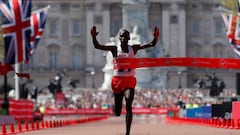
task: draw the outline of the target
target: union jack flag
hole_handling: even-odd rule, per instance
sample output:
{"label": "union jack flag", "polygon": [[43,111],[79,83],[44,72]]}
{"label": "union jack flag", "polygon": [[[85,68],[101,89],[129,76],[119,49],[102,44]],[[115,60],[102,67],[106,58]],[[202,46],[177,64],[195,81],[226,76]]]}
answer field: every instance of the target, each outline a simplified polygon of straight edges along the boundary
{"label": "union jack flag", "polygon": [[34,52],[37,47],[37,45],[39,42],[43,34],[43,32],[47,18],[47,17],[49,6],[43,8],[33,12],[31,16],[31,28],[32,32],[31,33],[30,48],[30,52],[29,52],[31,56],[32,56]]}
{"label": "union jack flag", "polygon": [[225,12],[221,12],[221,15],[224,22],[225,27],[228,28],[229,26],[229,17],[227,13]]}
{"label": "union jack flag", "polygon": [[238,12],[240,12],[240,0],[238,0]]}
{"label": "union jack flag", "polygon": [[238,56],[239,58],[240,56],[240,40],[239,25],[238,27],[240,16],[231,14],[229,16],[229,23],[227,35],[229,42],[233,50]]}
{"label": "union jack flag", "polygon": [[4,40],[5,52],[4,64],[13,64],[22,62],[28,60],[28,57],[29,47],[31,32],[30,22],[31,10],[31,0],[0,0],[0,7],[2,19],[2,32]]}

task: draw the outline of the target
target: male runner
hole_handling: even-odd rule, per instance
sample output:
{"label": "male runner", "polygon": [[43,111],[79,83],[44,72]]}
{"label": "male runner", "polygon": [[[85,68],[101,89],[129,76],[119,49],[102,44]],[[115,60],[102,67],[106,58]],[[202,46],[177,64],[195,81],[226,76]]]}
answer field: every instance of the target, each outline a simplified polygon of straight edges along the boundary
{"label": "male runner", "polygon": [[[132,121],[132,104],[133,102],[136,83],[135,73],[135,69],[114,69],[113,73],[112,82],[112,88],[114,95],[115,107],[114,105],[115,113],[116,116],[120,116],[121,114],[123,97],[125,97],[126,107],[126,135],[130,134],[131,125]],[[159,28],[155,27],[154,30],[153,36],[154,36],[153,40],[149,43],[141,45],[139,44],[133,45],[129,45],[128,42],[130,39],[130,32],[125,29],[121,30],[119,34],[120,46],[121,47],[115,46],[111,46],[103,45],[99,44],[99,43],[96,37],[99,34],[96,30],[96,26],[93,26],[91,30],[91,34],[94,46],[97,49],[108,51],[112,52],[113,58],[113,59],[126,58],[133,58],[137,52],[139,50],[155,46],[158,40],[159,34]]]}

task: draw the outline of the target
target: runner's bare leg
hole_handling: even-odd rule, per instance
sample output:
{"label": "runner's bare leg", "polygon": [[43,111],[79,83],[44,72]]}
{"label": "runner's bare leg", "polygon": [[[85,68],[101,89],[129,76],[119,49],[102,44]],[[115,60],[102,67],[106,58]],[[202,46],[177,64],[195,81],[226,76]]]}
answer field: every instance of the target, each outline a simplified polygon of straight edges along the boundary
{"label": "runner's bare leg", "polygon": [[132,105],[134,97],[134,94],[135,90],[133,89],[129,89],[124,92],[126,104],[126,135],[129,135],[130,133],[130,132],[132,121],[133,116],[132,111]]}

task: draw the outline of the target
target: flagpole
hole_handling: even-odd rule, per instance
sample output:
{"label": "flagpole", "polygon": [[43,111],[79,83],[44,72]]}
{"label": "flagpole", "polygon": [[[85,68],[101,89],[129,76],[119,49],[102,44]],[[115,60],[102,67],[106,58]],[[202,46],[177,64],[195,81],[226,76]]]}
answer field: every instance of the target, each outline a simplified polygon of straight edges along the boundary
{"label": "flagpole", "polygon": [[[20,91],[19,88],[20,90],[19,85],[19,76],[18,78],[17,74],[15,74],[15,99],[18,100],[20,99]],[[16,73],[20,73],[19,65],[17,62],[15,65],[15,71]]]}

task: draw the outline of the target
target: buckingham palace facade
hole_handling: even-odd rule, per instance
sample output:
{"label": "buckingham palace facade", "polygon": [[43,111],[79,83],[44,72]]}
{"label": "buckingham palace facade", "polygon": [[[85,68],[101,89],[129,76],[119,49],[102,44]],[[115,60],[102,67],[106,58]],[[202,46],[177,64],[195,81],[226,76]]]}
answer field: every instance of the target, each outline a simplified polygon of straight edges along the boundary
{"label": "buckingham palace facade", "polygon": [[[62,86],[66,85],[68,80],[73,79],[79,80],[78,87],[87,88],[100,88],[104,79],[104,74],[102,70],[106,62],[105,52],[95,49],[92,42],[90,30],[93,25],[96,25],[99,32],[98,39],[101,43],[105,43],[109,42],[111,37],[116,37],[123,24],[123,5],[125,0],[70,0],[66,1],[62,0],[45,0],[41,1],[33,0],[32,5],[32,10],[36,10],[44,7],[50,5],[46,24],[43,35],[29,64],[21,66],[21,71],[30,74],[35,84],[41,88],[48,85],[50,80],[59,72],[64,72],[65,76],[63,77]],[[218,7],[220,6],[219,2],[214,0],[128,0],[129,4],[143,4],[147,9],[145,12],[148,18],[146,26],[149,30],[153,30],[154,26],[158,26],[161,32],[159,42],[161,42],[164,57],[199,57],[236,58],[234,52],[232,51],[226,38],[226,30]],[[172,67],[164,69],[167,70],[167,88],[176,88],[180,85],[185,88],[192,88],[198,79],[214,72],[217,76],[225,81],[227,88],[236,89],[236,70],[208,69],[202,68]],[[9,83],[14,84],[14,79],[9,79]]]}

